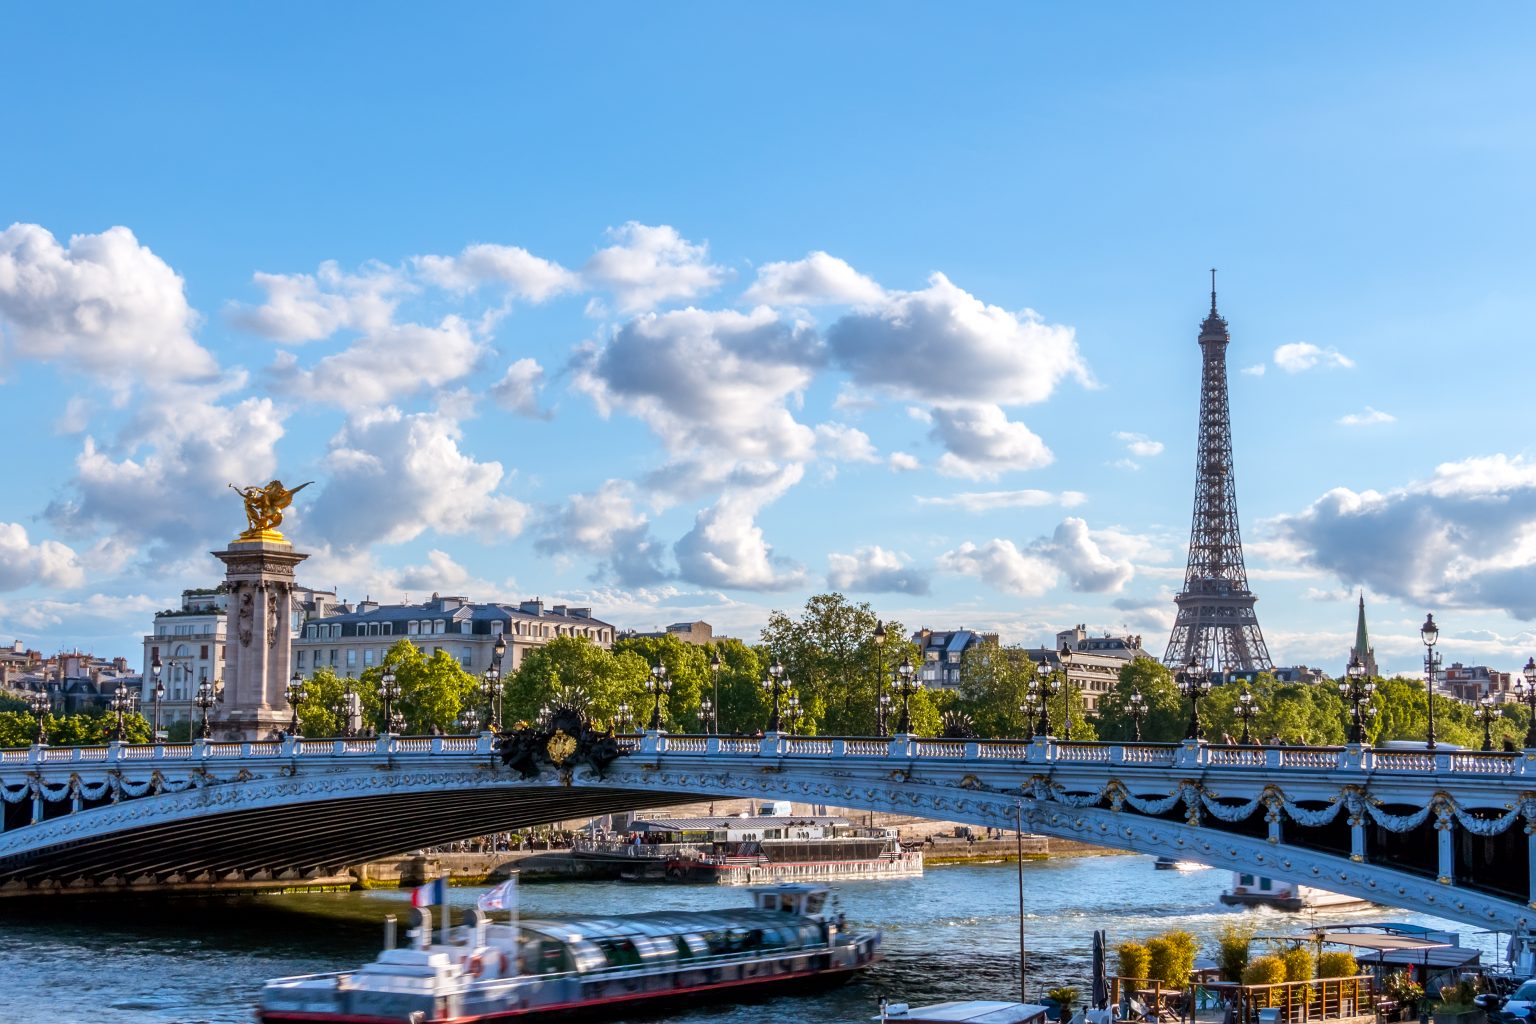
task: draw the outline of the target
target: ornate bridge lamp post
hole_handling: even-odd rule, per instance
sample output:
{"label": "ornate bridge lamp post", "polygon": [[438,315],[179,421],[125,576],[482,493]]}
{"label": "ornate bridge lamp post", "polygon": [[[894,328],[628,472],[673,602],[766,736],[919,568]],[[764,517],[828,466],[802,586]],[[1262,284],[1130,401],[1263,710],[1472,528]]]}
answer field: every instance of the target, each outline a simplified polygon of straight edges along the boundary
{"label": "ornate bridge lamp post", "polygon": [[708,721],[708,734],[718,734],[719,692],[719,685],[720,675],[723,664],[719,654],[718,647],[712,651],[710,665],[713,681],[713,699],[701,702],[705,717]]}
{"label": "ornate bridge lamp post", "polygon": [[1366,680],[1364,666],[1356,654],[1346,668],[1346,679],[1338,684],[1340,695],[1350,707],[1352,718],[1350,743],[1358,745],[1364,743],[1366,721],[1375,715],[1376,710],[1370,703],[1375,688],[1373,683]]}
{"label": "ornate bridge lamp post", "polygon": [[700,722],[706,734],[715,734],[716,719],[715,706],[712,700],[708,697],[703,697],[700,703]]}
{"label": "ornate bridge lamp post", "polygon": [[621,702],[615,710],[615,723],[620,734],[628,734],[633,726],[634,718],[631,706],[626,702]]}
{"label": "ornate bridge lamp post", "polygon": [[395,728],[396,716],[392,710],[393,702],[401,696],[401,690],[394,672],[391,667],[385,665],[377,692],[382,701],[381,724],[381,734],[386,735],[391,734]]}
{"label": "ornate bridge lamp post", "polygon": [[1177,674],[1177,682],[1182,694],[1190,699],[1191,715],[1185,738],[1191,740],[1203,740],[1203,730],[1199,716],[1199,700],[1208,693],[1211,687],[1207,668],[1193,659],[1182,673]]}
{"label": "ornate bridge lamp post", "polygon": [[876,716],[877,734],[883,737],[887,735],[887,716],[891,703],[885,689],[884,648],[887,636],[887,632],[882,620],[878,620],[873,633],[877,654],[877,671]]}
{"label": "ornate bridge lamp post", "polygon": [[307,697],[307,688],[303,678],[296,670],[285,687],[285,696],[291,708],[291,719],[289,729],[291,735],[297,737],[301,732],[301,725],[299,715],[300,708]]}
{"label": "ornate bridge lamp post", "polygon": [[495,700],[499,687],[499,674],[493,665],[487,668],[482,675],[480,685],[481,695],[485,705],[484,721],[488,730],[495,731]]}
{"label": "ornate bridge lamp post", "polygon": [[1528,726],[1524,744],[1527,749],[1536,748],[1536,656],[1529,659],[1522,672],[1522,678],[1517,679],[1514,685],[1515,693],[1527,706],[1529,713]]}
{"label": "ornate bridge lamp post", "polygon": [[779,733],[781,729],[780,714],[780,698],[789,684],[783,665],[776,660],[768,668],[769,678],[762,681],[762,689],[770,694],[772,707],[771,715],[766,732],[770,735]]}
{"label": "ornate bridge lamp post", "polygon": [[456,723],[462,734],[468,735],[474,733],[479,723],[479,718],[471,708],[465,707],[461,712]]}
{"label": "ornate bridge lamp post", "polygon": [[51,701],[46,691],[37,691],[28,695],[27,700],[29,710],[35,716],[37,723],[36,745],[43,746],[47,744],[46,719],[51,707]]}
{"label": "ornate bridge lamp post", "polygon": [[115,739],[120,742],[125,739],[125,715],[133,709],[135,702],[135,695],[120,685],[113,693],[110,702],[110,707],[116,716],[114,735]]}
{"label": "ornate bridge lamp post", "polygon": [[877,702],[877,731],[879,736],[884,737],[888,736],[888,730],[892,706],[892,699],[890,694],[884,691],[884,683],[882,677],[881,690]]}
{"label": "ornate bridge lamp post", "polygon": [[1436,661],[1434,649],[1438,639],[1438,629],[1431,614],[1427,614],[1425,622],[1421,628],[1421,638],[1426,648],[1426,676],[1428,711],[1426,738],[1426,749],[1436,748],[1435,723],[1435,693]]}
{"label": "ornate bridge lamp post", "polygon": [[647,692],[652,694],[654,702],[650,725],[650,732],[660,732],[662,727],[662,701],[664,697],[670,690],[672,685],[665,665],[659,662],[652,670],[646,684]]}
{"label": "ornate bridge lamp post", "polygon": [[1242,734],[1239,742],[1243,745],[1252,745],[1250,722],[1258,714],[1258,708],[1253,694],[1245,690],[1239,697],[1233,711],[1242,720]]}
{"label": "ornate bridge lamp post", "polygon": [[1133,728],[1133,739],[1139,742],[1142,738],[1142,723],[1147,718],[1148,710],[1146,701],[1140,690],[1133,690],[1128,698],[1126,711],[1132,722]]}
{"label": "ornate bridge lamp post", "polygon": [[1059,678],[1053,673],[1043,679],[1037,676],[1028,683],[1029,702],[1038,709],[1039,714],[1035,729],[1035,735],[1041,737],[1050,736],[1050,701],[1059,691]]}
{"label": "ornate bridge lamp post", "polygon": [[1060,677],[1059,688],[1062,694],[1064,718],[1062,740],[1067,742],[1071,741],[1072,723],[1071,701],[1073,688],[1070,676],[1070,666],[1073,656],[1070,647],[1064,641],[1058,655]]}
{"label": "ornate bridge lamp post", "polygon": [[198,686],[192,702],[199,709],[201,718],[201,738],[207,740],[211,734],[209,715],[210,710],[218,702],[212,683],[204,676]]}
{"label": "ornate bridge lamp post", "polygon": [[1018,709],[1026,723],[1026,733],[1035,734],[1034,724],[1040,711],[1040,700],[1038,692],[1031,683],[1031,688],[1027,690],[1024,698]]}
{"label": "ornate bridge lamp post", "polygon": [[897,728],[897,735],[911,735],[910,698],[922,685],[920,681],[914,678],[914,668],[909,658],[904,657],[897,669],[898,678],[895,686],[902,702]]}
{"label": "ornate bridge lamp post", "polygon": [[1502,717],[1502,710],[1495,705],[1491,695],[1485,695],[1479,701],[1473,713],[1474,718],[1481,722],[1483,730],[1483,741],[1481,751],[1490,751],[1494,749],[1491,733],[1492,723]]}
{"label": "ornate bridge lamp post", "polygon": [[802,716],[802,710],[799,698],[795,695],[790,695],[786,701],[785,717],[788,724],[788,730],[792,735],[796,732]]}
{"label": "ornate bridge lamp post", "polygon": [[163,666],[158,654],[153,658],[151,669],[153,684],[151,692],[154,700],[153,717],[153,733],[152,742],[158,743],[160,738],[161,708],[166,689],[161,678]]}
{"label": "ornate bridge lamp post", "polygon": [[490,715],[488,725],[493,732],[499,730],[503,707],[504,692],[501,684],[503,679],[503,671],[502,667],[507,648],[504,632],[498,635],[493,651],[491,670],[495,684],[494,705],[494,713]]}

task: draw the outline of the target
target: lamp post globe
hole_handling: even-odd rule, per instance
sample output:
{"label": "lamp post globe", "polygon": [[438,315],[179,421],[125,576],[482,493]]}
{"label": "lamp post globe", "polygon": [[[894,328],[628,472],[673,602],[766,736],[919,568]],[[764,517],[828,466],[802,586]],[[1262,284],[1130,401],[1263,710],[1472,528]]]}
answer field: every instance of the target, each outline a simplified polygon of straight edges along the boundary
{"label": "lamp post globe", "polygon": [[1514,686],[1517,696],[1528,706],[1528,725],[1524,743],[1525,749],[1536,749],[1536,657],[1529,658]]}
{"label": "lamp post globe", "polygon": [[619,733],[628,735],[634,720],[631,706],[626,702],[622,702],[615,708],[615,718]]}
{"label": "lamp post globe", "polygon": [[1146,717],[1148,712],[1146,700],[1140,690],[1133,690],[1127,699],[1127,713],[1133,724],[1133,739],[1139,742],[1142,738],[1142,724]]}
{"label": "lamp post globe", "polygon": [[205,740],[209,738],[211,734],[209,712],[216,702],[213,686],[209,682],[205,676],[197,686],[193,700],[193,704],[199,709],[201,721],[201,738]]}
{"label": "lamp post globe", "polygon": [[42,746],[47,744],[47,733],[46,729],[47,717],[51,708],[51,700],[46,691],[35,691],[28,695],[27,700],[29,710],[36,719],[36,745]]}
{"label": "lamp post globe", "polygon": [[1191,715],[1186,734],[1186,740],[1203,740],[1203,727],[1199,717],[1199,701],[1210,689],[1207,667],[1193,658],[1181,673],[1176,677],[1180,690],[1190,701]]}
{"label": "lamp post globe", "polygon": [[1072,686],[1070,675],[1070,667],[1073,657],[1073,652],[1064,640],[1058,654],[1058,660],[1060,676],[1059,686],[1063,697],[1063,741],[1071,741],[1072,725],[1071,708]]}
{"label": "lamp post globe", "polygon": [[660,732],[662,727],[662,702],[664,697],[671,689],[671,681],[668,676],[668,671],[664,663],[658,662],[651,670],[649,678],[646,683],[646,688],[653,698],[653,712],[650,723],[650,732]]}
{"label": "lamp post globe", "polygon": [[155,654],[151,663],[152,686],[151,692],[154,698],[153,719],[153,742],[159,743],[160,737],[161,706],[164,699],[165,689],[162,678],[163,666],[158,654]]}
{"label": "lamp post globe", "polygon": [[1434,650],[1438,637],[1439,631],[1432,614],[1427,614],[1425,622],[1421,628],[1421,638],[1426,648],[1426,678],[1428,711],[1426,737],[1426,747],[1433,750],[1436,746],[1435,723],[1435,692],[1436,660]]}
{"label": "lamp post globe", "polygon": [[112,694],[109,705],[116,717],[114,732],[114,737],[119,743],[125,739],[126,731],[125,717],[133,708],[135,701],[135,695],[120,685]]}
{"label": "lamp post globe", "polygon": [[396,675],[391,666],[386,665],[380,677],[380,683],[377,692],[381,700],[381,715],[380,722],[381,732],[387,736],[396,730],[398,715],[393,712],[393,702],[401,695]]}
{"label": "lamp post globe", "polygon": [[884,622],[878,619],[872,635],[875,644],[877,659],[876,686],[876,727],[878,736],[886,736],[888,727],[887,715],[890,705],[889,697],[885,690],[884,648],[888,634]]}
{"label": "lamp post globe", "polygon": [[291,709],[291,718],[289,728],[290,735],[300,736],[301,726],[299,715],[300,708],[307,696],[305,681],[299,672],[295,671],[289,681],[285,689],[285,695]]}
{"label": "lamp post globe", "polygon": [[1350,708],[1351,720],[1350,742],[1357,745],[1365,743],[1365,729],[1367,721],[1376,714],[1376,709],[1370,703],[1375,687],[1373,683],[1366,680],[1364,666],[1357,653],[1346,667],[1346,678],[1338,684],[1340,695]]}
{"label": "lamp post globe", "polygon": [[1253,694],[1245,690],[1239,697],[1233,711],[1242,720],[1242,734],[1239,742],[1243,745],[1250,745],[1252,741],[1250,727],[1250,722],[1258,713],[1257,705]]}
{"label": "lamp post globe", "polygon": [[897,676],[896,684],[897,694],[901,700],[901,710],[897,726],[897,735],[911,735],[912,727],[910,712],[910,699],[922,685],[916,677],[916,671],[909,658],[905,655],[896,670]]}
{"label": "lamp post globe", "polygon": [[762,689],[769,694],[771,699],[771,715],[766,732],[771,735],[779,733],[781,729],[781,710],[780,699],[788,683],[784,666],[776,659],[768,668],[768,678],[762,681]]}
{"label": "lamp post globe", "polygon": [[1483,741],[1481,749],[1486,752],[1494,749],[1491,733],[1492,723],[1502,717],[1502,710],[1496,706],[1491,695],[1483,695],[1473,713],[1474,717],[1481,723],[1483,731]]}
{"label": "lamp post globe", "polygon": [[712,652],[709,664],[713,682],[713,697],[706,702],[710,709],[705,716],[709,721],[708,733],[713,734],[718,734],[719,700],[719,690],[720,676],[723,664],[717,647]]}

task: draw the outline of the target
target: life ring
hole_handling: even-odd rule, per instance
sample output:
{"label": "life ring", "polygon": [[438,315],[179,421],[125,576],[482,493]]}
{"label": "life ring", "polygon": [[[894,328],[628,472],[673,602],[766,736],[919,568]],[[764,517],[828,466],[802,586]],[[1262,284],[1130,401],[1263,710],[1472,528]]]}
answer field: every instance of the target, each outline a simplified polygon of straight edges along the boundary
{"label": "life ring", "polygon": [[477,954],[471,956],[468,960],[466,965],[465,972],[468,976],[475,978],[480,976],[483,970],[484,965],[481,956]]}

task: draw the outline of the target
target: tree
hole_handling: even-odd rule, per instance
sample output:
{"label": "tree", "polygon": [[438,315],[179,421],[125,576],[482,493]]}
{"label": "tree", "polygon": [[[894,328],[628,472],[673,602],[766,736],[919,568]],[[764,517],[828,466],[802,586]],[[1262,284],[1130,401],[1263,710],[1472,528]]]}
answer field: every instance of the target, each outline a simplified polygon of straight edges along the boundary
{"label": "tree", "polygon": [[1036,678],[1037,664],[1022,647],[985,643],[967,652],[962,660],[960,679],[956,692],[957,706],[970,716],[978,735],[984,737],[1025,737],[1033,734],[1033,721],[1021,709],[1028,693],[1029,682]]}
{"label": "tree", "polygon": [[361,713],[361,726],[365,729],[378,722],[378,712],[381,702],[377,694],[377,683],[368,684],[366,671],[364,680],[342,679],[327,665],[317,670],[306,682],[306,698],[300,709],[301,734],[313,737],[334,737],[342,734],[344,724],[343,715],[337,712],[343,708],[344,695],[349,689],[358,696]]}
{"label": "tree", "polygon": [[712,690],[713,680],[708,664],[709,648],[686,643],[668,632],[658,637],[631,637],[614,643],[614,652],[630,666],[627,674],[634,679],[633,696],[629,698],[640,725],[647,725],[655,708],[655,697],[644,688],[657,665],[665,667],[670,690],[661,700],[662,724],[664,729],[674,732],[700,731],[700,701],[706,689]]}
{"label": "tree", "polygon": [[[45,719],[49,746],[91,746],[102,745],[114,739],[116,734],[116,713],[82,712],[63,716],[47,715]],[[37,723],[33,715],[12,711],[0,711],[0,747],[30,746],[37,737]],[[124,743],[149,743],[152,739],[150,723],[137,713],[124,716]]]}
{"label": "tree", "polygon": [[[749,647],[737,639],[726,639],[714,642],[711,653],[718,654],[721,664],[719,679],[718,720],[719,731],[749,734],[766,726],[769,709],[769,697],[760,683],[766,677],[771,658],[766,647]],[[709,692],[713,701],[714,681],[711,677]]]}
{"label": "tree", "polygon": [[[1378,680],[1373,700],[1377,713],[1373,742],[1400,740],[1425,741],[1428,729],[1428,699],[1422,681],[1399,677]],[[1438,696],[1435,700],[1437,741],[1476,748],[1481,745],[1481,727],[1471,719],[1471,708],[1458,701]],[[1523,743],[1523,738],[1515,741]]]}
{"label": "tree", "polygon": [[1121,668],[1115,687],[1101,698],[1098,704],[1097,723],[1099,734],[1107,739],[1130,740],[1134,735],[1133,723],[1129,711],[1131,694],[1140,693],[1147,713],[1142,725],[1141,734],[1143,741],[1170,742],[1184,738],[1188,720],[1187,702],[1180,694],[1169,670],[1151,657],[1137,656]]}
{"label": "tree", "polygon": [[632,709],[638,709],[649,667],[638,654],[617,649],[610,651],[583,637],[557,637],[542,646],[526,652],[517,670],[506,681],[505,723],[535,720],[542,709],[564,703],[580,704],[595,720],[606,722],[615,718],[620,703],[628,703]]}
{"label": "tree", "polygon": [[377,727],[377,718],[371,717],[372,708],[383,704],[376,694],[385,668],[393,671],[401,695],[391,708],[404,716],[406,733],[448,732],[457,731],[457,721],[462,710],[479,699],[477,680],[462,668],[457,659],[444,650],[438,650],[429,658],[408,639],[399,639],[388,649],[381,665],[363,670],[356,690],[364,701],[365,717]]}

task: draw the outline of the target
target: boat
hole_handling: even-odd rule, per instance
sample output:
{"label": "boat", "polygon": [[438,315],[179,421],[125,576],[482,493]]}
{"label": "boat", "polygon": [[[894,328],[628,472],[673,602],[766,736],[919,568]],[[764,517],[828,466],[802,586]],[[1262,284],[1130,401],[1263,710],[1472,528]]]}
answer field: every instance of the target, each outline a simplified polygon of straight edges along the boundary
{"label": "boat", "polygon": [[601,918],[542,919],[496,924],[482,910],[469,910],[462,926],[443,929],[435,942],[429,912],[418,909],[410,947],[395,948],[389,924],[384,949],[374,962],[352,971],[274,979],[262,987],[257,1015],[262,1024],[420,1022],[424,1024],[541,1020],[599,1012],[602,1016],[712,999],[728,1001],[750,994],[828,987],[843,983],[879,959],[880,931],[846,931],[842,917],[827,911],[828,888],[804,883],[754,887],[752,907],[706,911],[670,911]]}
{"label": "boat", "polygon": [[1042,1005],[990,1000],[964,1000],[945,1002],[914,1008],[904,1003],[886,1003],[882,1001],[880,1015],[871,1019],[882,1022],[906,1022],[910,1024],[1043,1024],[1049,1008]]}
{"label": "boat", "polygon": [[1370,901],[1297,883],[1273,879],[1247,872],[1233,872],[1233,885],[1219,896],[1220,902],[1228,905],[1251,906],[1269,906],[1288,911],[1323,909],[1339,909],[1370,906]]}
{"label": "boat", "polygon": [[1206,870],[1211,866],[1191,860],[1182,860],[1166,856],[1158,856],[1154,863],[1154,868],[1161,870],[1173,870],[1183,872]]}

